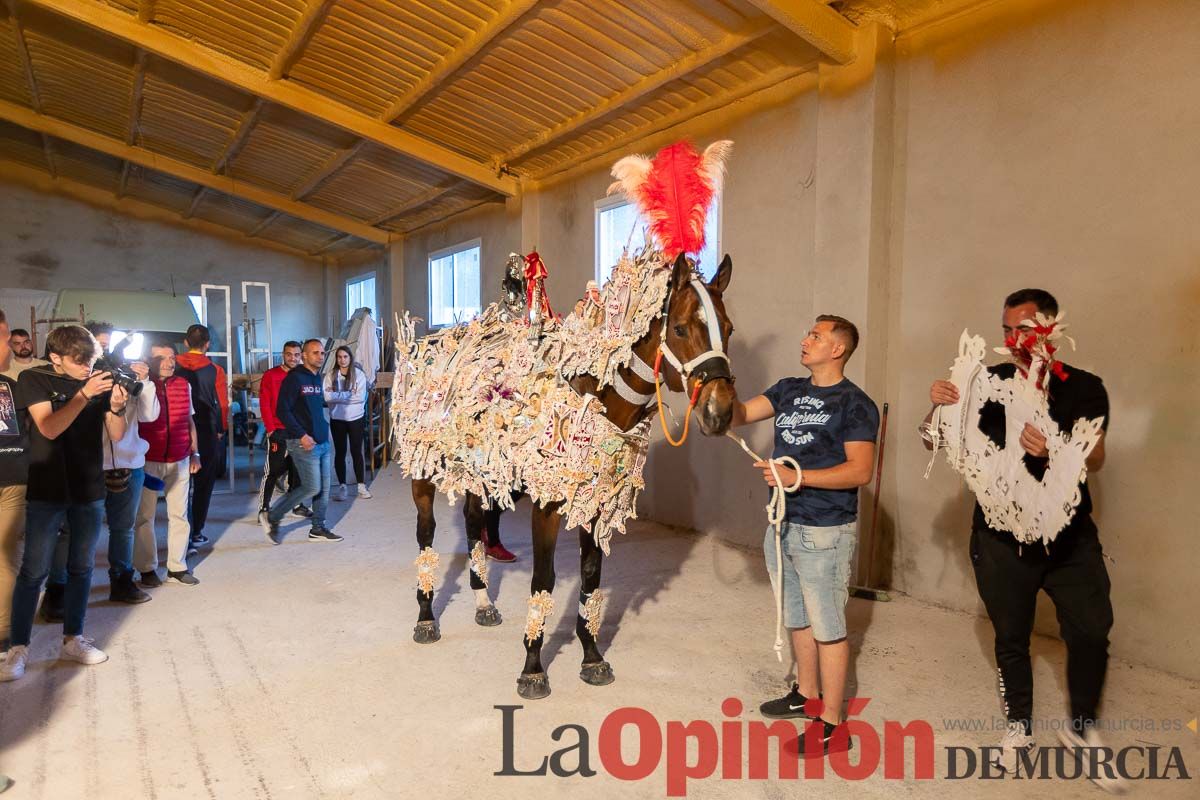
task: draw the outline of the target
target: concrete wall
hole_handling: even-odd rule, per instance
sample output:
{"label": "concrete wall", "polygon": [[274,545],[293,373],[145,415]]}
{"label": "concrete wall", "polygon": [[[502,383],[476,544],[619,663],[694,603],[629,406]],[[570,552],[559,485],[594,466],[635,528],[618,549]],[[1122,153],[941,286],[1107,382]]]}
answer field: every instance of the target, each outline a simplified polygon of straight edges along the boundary
{"label": "concrete wall", "polygon": [[0,286],[50,290],[69,288],[126,289],[160,292],[175,290],[179,295],[198,294],[201,283],[230,285],[234,321],[240,321],[241,280],[270,282],[272,298],[273,336],[277,350],[287,338],[301,339],[327,333],[324,267],[318,262],[161,222],[139,219],[60,195],[40,192],[15,183],[0,183]]}
{"label": "concrete wall", "polygon": [[[853,70],[822,69],[814,89],[764,106],[739,121],[735,110],[702,118],[628,150],[648,152],[679,134],[736,140],[724,208],[723,245],[736,266],[726,305],[737,328],[730,351],[742,396],[756,394],[780,376],[799,373],[797,343],[816,312],[843,313],[860,323],[865,339],[847,372],[890,412],[874,580],[935,603],[981,614],[967,555],[971,498],[944,462],[927,482],[921,476],[928,459],[916,436],[931,380],[946,374],[963,327],[998,340],[1002,298],[1013,289],[1038,285],[1058,294],[1080,348],[1068,361],[1103,376],[1113,405],[1107,467],[1092,478],[1101,538],[1109,555],[1116,617],[1112,651],[1125,658],[1196,678],[1200,643],[1186,621],[1196,605],[1187,591],[1199,562],[1182,494],[1200,472],[1195,451],[1200,432],[1193,406],[1200,387],[1200,226],[1200,165],[1193,153],[1200,108],[1186,101],[1200,90],[1200,17],[1188,1],[1103,2],[1016,2],[993,5],[892,41],[887,32],[865,31],[865,53]],[[404,276],[410,309],[425,308],[425,252],[481,235],[486,269],[496,270],[513,243],[538,247],[551,271],[551,299],[567,311],[594,270],[593,214],[610,178],[599,168],[524,197],[518,217],[513,207],[464,216],[404,245]],[[708,531],[751,546],[761,542],[766,494],[742,453],[728,442],[693,439],[677,450],[654,444],[641,511],[655,520]],[[1056,631],[1052,612],[1039,609],[1039,630]],[[770,431],[759,425],[750,443],[765,450]],[[862,517],[868,519],[873,494],[863,490]],[[484,287],[498,287],[498,274],[485,272]]]}

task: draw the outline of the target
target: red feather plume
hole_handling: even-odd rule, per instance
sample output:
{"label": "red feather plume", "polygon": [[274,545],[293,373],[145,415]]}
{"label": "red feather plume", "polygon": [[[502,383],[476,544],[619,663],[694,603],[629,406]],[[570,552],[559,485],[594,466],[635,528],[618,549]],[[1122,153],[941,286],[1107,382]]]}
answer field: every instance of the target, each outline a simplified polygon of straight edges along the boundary
{"label": "red feather plume", "polygon": [[681,141],[664,148],[651,160],[641,156],[632,156],[619,160],[611,172],[618,180],[608,190],[622,189],[637,205],[664,254],[672,258],[680,253],[697,253],[703,248],[705,240],[704,230],[708,211],[714,196],[720,190],[725,159],[731,146],[726,140],[709,145],[702,156],[689,141]]}

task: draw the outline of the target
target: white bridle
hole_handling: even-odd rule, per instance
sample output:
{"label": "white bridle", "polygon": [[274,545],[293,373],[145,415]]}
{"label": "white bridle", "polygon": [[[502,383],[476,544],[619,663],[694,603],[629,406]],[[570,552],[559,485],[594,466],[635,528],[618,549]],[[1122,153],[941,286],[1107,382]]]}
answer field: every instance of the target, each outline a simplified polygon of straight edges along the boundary
{"label": "white bridle", "polygon": [[[666,359],[679,373],[686,382],[697,367],[710,360],[720,360],[725,362],[726,368],[724,372],[728,373],[729,359],[723,348],[719,320],[707,289],[699,279],[693,276],[689,281],[689,286],[696,292],[701,304],[700,313],[707,326],[710,349],[683,364],[666,343],[666,337],[669,314],[664,312],[660,340],[660,351]],[[665,307],[669,308],[670,295],[668,295]]]}

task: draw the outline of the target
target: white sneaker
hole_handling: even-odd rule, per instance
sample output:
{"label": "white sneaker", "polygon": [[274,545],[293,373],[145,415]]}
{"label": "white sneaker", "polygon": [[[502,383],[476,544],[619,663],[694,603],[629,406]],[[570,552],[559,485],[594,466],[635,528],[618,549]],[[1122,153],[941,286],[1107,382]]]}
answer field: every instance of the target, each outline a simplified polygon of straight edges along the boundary
{"label": "white sneaker", "polygon": [[64,643],[60,655],[60,660],[68,660],[90,665],[102,663],[108,660],[108,655],[92,645],[92,639],[79,635],[68,637]]}
{"label": "white sneaker", "polygon": [[357,494],[358,498],[365,499],[372,499],[372,494],[368,490],[365,484],[357,484]]}
{"label": "white sneaker", "polygon": [[336,501],[343,501],[347,499],[347,489],[345,484],[339,484],[333,492],[332,495],[332,499]]}
{"label": "white sneaker", "polygon": [[19,679],[24,675],[28,655],[27,646],[17,645],[10,648],[0,663],[0,681],[11,681]]}
{"label": "white sneaker", "polygon": [[1019,752],[1033,749],[1035,746],[1033,737],[1025,733],[1024,725],[1018,721],[1010,721],[1006,733],[1000,742],[1001,751],[996,762],[997,766],[1006,772],[1011,774],[1016,772],[1020,760]]}
{"label": "white sneaker", "polygon": [[[1096,763],[1088,756],[1087,751],[1096,748],[1106,747],[1095,728],[1088,727],[1082,737],[1070,725],[1068,720],[1058,731],[1059,740],[1070,752],[1073,757],[1084,759],[1084,765],[1085,773],[1090,770],[1088,763]],[[1126,794],[1130,789],[1129,783],[1114,772],[1114,776],[1110,778],[1102,770],[1098,775],[1088,775],[1090,780],[1103,790],[1112,794]]]}

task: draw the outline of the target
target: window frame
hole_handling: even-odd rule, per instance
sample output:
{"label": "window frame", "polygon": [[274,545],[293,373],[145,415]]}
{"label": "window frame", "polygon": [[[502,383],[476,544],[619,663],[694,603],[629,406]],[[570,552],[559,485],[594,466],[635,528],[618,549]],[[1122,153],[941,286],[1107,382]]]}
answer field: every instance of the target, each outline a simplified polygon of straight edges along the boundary
{"label": "window frame", "polygon": [[[433,288],[432,263],[443,258],[474,249],[479,249],[479,283],[482,284],[482,237],[476,237],[471,239],[427,253],[426,281],[427,285],[427,302],[428,318],[427,327],[431,330],[436,330],[452,326],[459,323],[451,322],[436,324],[432,321],[433,313]],[[480,295],[477,299],[477,306],[482,313],[482,286],[480,286]]]}
{"label": "window frame", "polygon": [[[602,286],[601,271],[604,267],[601,263],[601,217],[604,212],[627,205],[634,205],[632,201],[622,195],[615,195],[598,199],[594,204],[594,277],[597,283]],[[717,193],[714,197],[714,201],[717,205],[715,219],[715,244],[713,248],[715,255],[715,261],[710,268],[714,275],[722,257],[721,246],[723,235],[723,228],[724,206],[722,193]],[[616,264],[611,264],[606,267],[611,270]]]}
{"label": "window frame", "polygon": [[354,309],[349,309],[349,289],[352,285],[363,282],[367,279],[374,279],[374,302],[369,305],[373,314],[378,314],[378,270],[370,270],[359,275],[346,279],[343,285],[343,296],[344,320],[349,320],[359,306]]}

